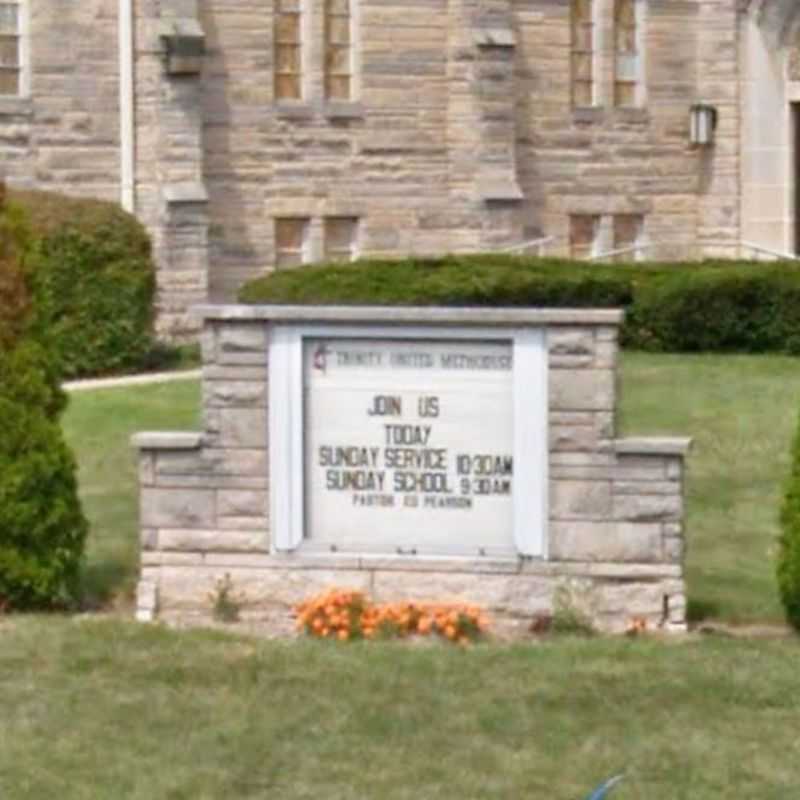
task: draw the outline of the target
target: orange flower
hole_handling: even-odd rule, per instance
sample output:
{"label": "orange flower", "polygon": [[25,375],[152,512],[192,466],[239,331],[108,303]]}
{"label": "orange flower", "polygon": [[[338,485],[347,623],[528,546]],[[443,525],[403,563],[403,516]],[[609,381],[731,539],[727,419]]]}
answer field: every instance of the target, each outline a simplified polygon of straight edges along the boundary
{"label": "orange flower", "polygon": [[[418,604],[411,602],[398,602],[374,605],[366,601],[362,593],[354,590],[330,589],[295,606],[298,628],[304,628],[313,636],[334,637],[341,641],[346,641],[356,634],[368,639],[373,638],[379,632],[384,635],[405,636],[411,634],[427,635],[437,633],[452,641],[467,645],[474,636],[487,630],[489,626],[488,618],[475,605],[443,604]],[[638,628],[640,624],[637,620],[632,627]]]}

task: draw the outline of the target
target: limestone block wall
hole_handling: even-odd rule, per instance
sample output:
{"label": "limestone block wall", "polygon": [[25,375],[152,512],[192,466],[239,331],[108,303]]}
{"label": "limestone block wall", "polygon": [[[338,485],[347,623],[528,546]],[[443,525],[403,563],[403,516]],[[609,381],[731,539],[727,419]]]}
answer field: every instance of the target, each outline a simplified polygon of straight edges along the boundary
{"label": "limestone block wall", "polygon": [[148,0],[138,5],[135,28],[136,94],[135,132],[136,170],[136,213],[151,233],[155,260],[158,266],[157,325],[161,334],[177,339],[197,330],[189,316],[190,306],[208,299],[209,267],[209,219],[208,196],[204,175],[205,147],[203,108],[204,86],[201,72],[171,75],[166,66],[163,32],[176,20],[197,22],[199,15],[198,0]]}
{"label": "limestone block wall", "polygon": [[[526,219],[536,222],[540,230],[555,238],[554,251],[564,255],[568,247],[570,214],[600,215],[603,226],[610,226],[613,215],[634,214],[644,217],[642,240],[658,246],[647,252],[647,258],[689,258],[696,256],[698,218],[703,214],[699,199],[703,191],[703,155],[689,146],[689,106],[698,99],[698,51],[709,32],[704,27],[701,2],[646,2],[642,22],[643,95],[636,107],[615,107],[613,100],[613,0],[598,0],[597,28],[596,99],[593,108],[571,108],[569,3],[549,2],[516,4],[515,17],[519,40],[517,68],[518,148]],[[715,68],[716,79],[736,84],[737,64],[728,60]],[[735,10],[726,20],[728,34],[735,35]],[[604,236],[603,251],[613,250],[610,232]],[[729,218],[729,232],[736,237],[736,218]],[[726,115],[726,125],[736,125],[736,119]]]}
{"label": "limestone block wall", "polygon": [[[502,249],[542,234],[555,237],[550,253],[567,252],[571,214],[599,215],[607,231],[602,250],[612,249],[612,216],[638,214],[645,220],[641,240],[657,244],[647,255],[683,259],[739,239],[738,162],[739,105],[738,10],[735,3],[706,0],[679,3],[643,2],[643,95],[637,108],[616,108],[613,102],[613,1],[598,0],[597,99],[594,108],[571,108],[569,3],[544,0],[513,4],[505,0],[417,0],[401,3],[364,0],[358,4],[357,78],[360,88],[354,103],[327,103],[321,95],[319,58],[311,53],[311,92],[304,103],[276,103],[272,87],[272,4],[209,0],[199,13],[209,46],[202,83],[204,177],[209,197],[210,298],[229,301],[243,281],[272,267],[275,255],[273,219],[278,216],[310,218],[315,226],[327,215],[360,218],[360,253],[376,256]],[[689,146],[689,106],[702,99],[720,108],[718,146],[709,152]]]}
{"label": "limestone block wall", "polygon": [[[698,249],[710,256],[739,257],[738,241],[742,238],[742,226],[740,218],[742,137],[740,66],[742,43],[740,28],[746,24],[740,10],[735,3],[717,0],[702,0],[697,19],[698,32],[696,67],[697,71],[696,98],[714,106],[719,112],[714,147],[699,150],[700,176],[697,222]],[[771,92],[770,82],[762,82],[762,92]]]}
{"label": "limestone block wall", "polygon": [[[569,3],[558,0],[358,0],[353,102],[330,102],[323,97],[321,1],[311,3],[309,94],[302,102],[277,102],[273,90],[273,0],[141,0],[134,4],[135,211],[151,233],[159,272],[158,316],[160,332],[177,337],[193,330],[188,310],[196,302],[232,300],[241,283],[274,267],[276,216],[310,219],[312,258],[320,258],[325,217],[359,218],[358,253],[372,257],[509,248],[542,235],[554,237],[548,254],[567,253],[571,215],[596,215],[602,219],[602,251],[612,249],[614,215],[640,215],[645,223],[640,237],[652,258],[682,258],[704,254],[736,255],[742,237],[782,250],[792,246],[789,101],[800,97],[800,83],[784,81],[784,51],[768,37],[762,17],[729,0],[642,1],[642,97],[635,108],[617,108],[613,101],[613,0],[597,0],[597,96],[593,107],[574,109],[571,104]],[[12,185],[35,186],[114,200],[120,197],[118,4],[105,0],[68,4],[30,0],[31,97],[0,97],[0,172]],[[200,73],[172,75],[164,68],[163,25],[174,18],[196,20],[204,34],[206,50]],[[689,147],[688,110],[697,101],[713,103],[720,111],[716,145],[709,149]]]}
{"label": "limestone block wall", "polygon": [[[291,606],[328,586],[361,588],[379,600],[467,601],[481,603],[506,624],[524,629],[535,614],[552,612],[556,597],[565,593],[604,630],[622,630],[635,615],[646,619],[650,628],[679,629],[685,628],[683,468],[688,439],[616,439],[614,424],[618,312],[442,310],[436,318],[441,326],[468,321],[506,325],[527,324],[546,328],[549,396],[549,554],[547,559],[430,557],[402,555],[339,554],[279,553],[272,548],[269,501],[268,349],[272,326],[281,321],[330,322],[330,313],[341,314],[343,320],[385,320],[392,309],[329,310],[270,307],[221,307],[204,308],[203,355],[203,431],[195,433],[140,433],[133,440],[139,451],[141,554],[137,612],[139,619],[208,620],[214,586],[227,575],[243,604],[244,615],[283,631],[291,626]],[[431,309],[403,309],[404,321],[431,324]]]}
{"label": "limestone block wall", "polygon": [[[440,253],[514,244],[521,236],[520,220],[512,212],[520,196],[515,180],[514,52],[510,3],[481,4],[474,0],[416,0],[400,3],[364,0],[358,4],[355,80],[359,88],[352,102],[328,101],[323,97],[321,54],[310,47],[308,97],[301,102],[276,101],[273,90],[273,4],[211,0],[202,5],[201,20],[209,43],[203,80],[204,174],[209,194],[211,274],[210,297],[230,301],[243,281],[272,267],[275,259],[274,218],[304,217],[319,231],[324,217],[339,216],[359,218],[359,252],[373,256]],[[322,41],[320,4],[313,4],[311,22],[314,41]],[[489,26],[509,33],[499,43],[480,35]],[[321,257],[319,236],[314,234],[314,258]]]}
{"label": "limestone block wall", "polygon": [[758,16],[752,15],[743,19],[740,36],[740,56],[742,64],[742,84],[740,90],[741,120],[741,235],[744,240],[778,252],[794,252],[796,247],[794,217],[795,166],[794,161],[792,102],[800,98],[800,87],[786,80],[787,52],[779,46],[779,41],[769,25],[761,25]]}
{"label": "limestone block wall", "polygon": [[116,4],[105,0],[83,0],[79,3],[28,2],[30,33],[30,95],[23,97],[0,96],[0,174],[11,186],[46,189],[110,200],[119,198],[119,102]]}

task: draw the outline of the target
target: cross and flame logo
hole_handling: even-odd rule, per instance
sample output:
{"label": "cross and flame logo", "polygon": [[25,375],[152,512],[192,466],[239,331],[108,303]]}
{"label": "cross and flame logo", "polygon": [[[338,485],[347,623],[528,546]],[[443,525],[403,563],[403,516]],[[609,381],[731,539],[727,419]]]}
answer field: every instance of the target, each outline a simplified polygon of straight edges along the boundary
{"label": "cross and flame logo", "polygon": [[326,374],[327,366],[327,356],[332,352],[325,343],[320,343],[316,348],[313,354],[313,368],[320,371],[324,374]]}

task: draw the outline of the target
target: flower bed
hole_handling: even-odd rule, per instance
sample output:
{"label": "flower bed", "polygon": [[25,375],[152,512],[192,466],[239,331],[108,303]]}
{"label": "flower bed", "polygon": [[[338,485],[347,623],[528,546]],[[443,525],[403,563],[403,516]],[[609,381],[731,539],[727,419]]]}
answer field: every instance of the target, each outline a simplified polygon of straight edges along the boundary
{"label": "flower bed", "polygon": [[346,641],[363,638],[368,639],[437,635],[448,641],[464,645],[474,641],[486,633],[489,627],[488,618],[478,606],[462,604],[437,604],[406,602],[379,604],[370,602],[360,591],[332,589],[304,601],[295,608],[298,629],[311,636]]}

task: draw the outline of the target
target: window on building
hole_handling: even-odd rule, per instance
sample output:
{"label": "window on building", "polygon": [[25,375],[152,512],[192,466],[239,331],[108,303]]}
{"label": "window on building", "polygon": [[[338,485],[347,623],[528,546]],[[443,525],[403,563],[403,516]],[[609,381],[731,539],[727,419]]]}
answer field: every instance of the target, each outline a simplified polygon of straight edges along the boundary
{"label": "window on building", "polygon": [[0,2],[0,96],[17,96],[23,94],[23,10],[19,2]]}
{"label": "window on building", "polygon": [[573,107],[586,107],[594,105],[594,35],[593,0],[571,0],[571,25],[572,31],[571,54],[571,82]]}
{"label": "window on building", "polygon": [[640,62],[637,11],[637,0],[614,0],[614,105],[618,107],[631,107],[638,104],[637,89],[640,78]]}
{"label": "window on building", "polygon": [[600,217],[596,215],[572,215],[570,219],[569,240],[570,256],[575,259],[584,259],[596,255],[596,251],[600,221]]}
{"label": "window on building", "polygon": [[302,0],[275,0],[274,36],[275,84],[275,97],[279,100],[303,100],[303,23]]}
{"label": "window on building", "polygon": [[275,219],[275,268],[289,268],[309,262],[309,240],[310,218],[279,218]]}
{"label": "window on building", "polygon": [[325,35],[325,94],[328,99],[337,100],[351,100],[353,92],[352,27],[351,0],[324,0],[325,16],[324,25]]}
{"label": "window on building", "polygon": [[634,214],[622,214],[613,216],[613,251],[626,251],[618,254],[617,260],[622,261],[638,260],[641,256],[639,252],[633,249],[641,243],[641,237],[643,226],[643,216]]}
{"label": "window on building", "polygon": [[357,255],[358,219],[354,217],[329,217],[324,219],[324,257],[326,261],[353,261]]}

